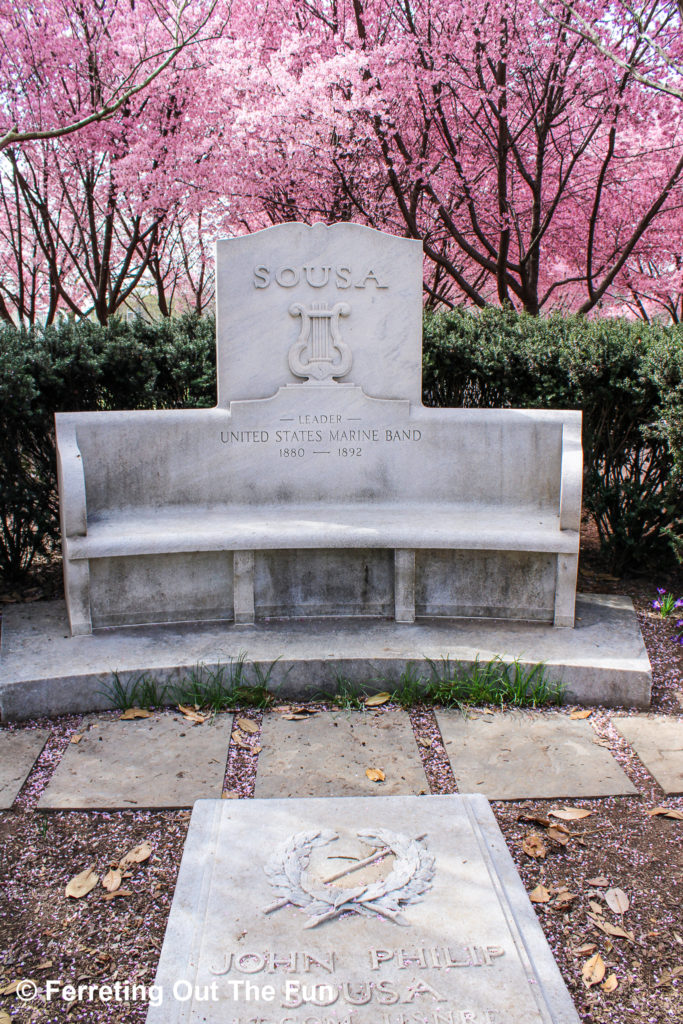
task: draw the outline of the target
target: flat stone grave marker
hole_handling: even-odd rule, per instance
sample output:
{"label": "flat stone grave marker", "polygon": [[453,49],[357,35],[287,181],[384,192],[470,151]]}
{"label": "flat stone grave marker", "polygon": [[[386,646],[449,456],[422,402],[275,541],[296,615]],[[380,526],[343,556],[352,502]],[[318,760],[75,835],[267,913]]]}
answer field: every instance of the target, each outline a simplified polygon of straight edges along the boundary
{"label": "flat stone grave marker", "polygon": [[0,733],[0,810],[10,809],[41,752],[50,734],[49,730],[22,730],[15,733],[3,729]]}
{"label": "flat stone grave marker", "polygon": [[578,1017],[486,799],[477,795],[373,798],[199,801],[193,812],[155,983],[158,997],[148,1011],[147,1024],[418,1024],[578,1024]]}
{"label": "flat stone grave marker", "polygon": [[634,716],[614,718],[615,726],[633,748],[637,755],[665,793],[673,795],[683,794],[683,720],[675,718],[663,717]]}
{"label": "flat stone grave marker", "polygon": [[[255,797],[280,797],[363,796],[429,793],[429,787],[408,715],[401,710],[391,710],[372,712],[321,712],[301,720],[287,720],[277,713],[264,715],[261,731],[259,760],[255,788]],[[370,781],[365,769],[380,769],[385,775],[385,781]]]}
{"label": "flat stone grave marker", "polygon": [[71,809],[182,808],[191,807],[198,798],[221,796],[231,732],[232,714],[221,715],[200,725],[194,725],[180,717],[166,714],[139,720],[89,719],[79,744],[69,744],[38,805],[40,810]]}
{"label": "flat stone grave marker", "polygon": [[565,715],[543,715],[526,712],[512,712],[468,718],[458,711],[437,711],[436,717],[459,790],[470,793],[480,793],[493,800],[570,797],[590,797],[637,794],[637,790],[608,751],[595,742],[597,738],[588,721],[571,720]]}

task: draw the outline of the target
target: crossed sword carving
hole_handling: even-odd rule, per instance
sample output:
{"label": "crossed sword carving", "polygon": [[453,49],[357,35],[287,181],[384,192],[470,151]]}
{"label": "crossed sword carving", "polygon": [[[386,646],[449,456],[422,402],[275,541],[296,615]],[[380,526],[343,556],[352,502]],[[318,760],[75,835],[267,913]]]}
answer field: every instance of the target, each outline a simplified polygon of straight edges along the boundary
{"label": "crossed sword carving", "polygon": [[[385,846],[378,850],[373,854],[342,869],[323,879],[321,884],[329,884],[351,873],[378,861],[391,852],[390,848]],[[325,914],[318,916],[304,925],[304,929],[312,928],[339,915],[350,907],[343,903],[340,907],[332,909]],[[284,898],[264,908],[263,913],[269,914],[283,908],[290,903],[289,898]],[[376,906],[372,908],[379,914],[388,918],[396,923],[400,923],[399,916]],[[416,842],[426,838],[427,832],[414,837]]]}

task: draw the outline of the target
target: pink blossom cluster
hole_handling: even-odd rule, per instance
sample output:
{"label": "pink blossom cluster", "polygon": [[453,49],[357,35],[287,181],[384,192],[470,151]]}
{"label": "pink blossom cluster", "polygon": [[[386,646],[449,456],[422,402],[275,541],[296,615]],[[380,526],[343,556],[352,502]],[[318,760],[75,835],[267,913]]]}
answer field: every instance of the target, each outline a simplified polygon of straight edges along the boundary
{"label": "pink blossom cluster", "polygon": [[[40,133],[87,120],[145,77],[175,44],[178,51],[163,71],[111,114],[66,134],[8,142],[0,158],[0,317],[15,320],[53,319],[62,311],[103,320],[134,300],[163,314],[185,307],[204,310],[212,297],[212,243],[219,235],[243,233],[285,220],[353,220],[425,242],[425,301],[435,304],[507,304],[534,314],[555,309],[678,319],[683,315],[683,55],[680,6],[672,0],[638,4],[638,18],[630,0],[462,0],[267,0],[214,0],[58,0],[14,4],[0,0],[0,135]],[[188,43],[177,48],[179,30]]]}

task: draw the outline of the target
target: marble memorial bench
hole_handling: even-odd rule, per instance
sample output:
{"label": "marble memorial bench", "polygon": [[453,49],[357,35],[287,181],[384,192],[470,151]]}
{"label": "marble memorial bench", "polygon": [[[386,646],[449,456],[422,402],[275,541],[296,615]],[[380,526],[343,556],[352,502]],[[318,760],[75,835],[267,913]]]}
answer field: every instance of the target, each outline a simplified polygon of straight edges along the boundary
{"label": "marble memorial bench", "polygon": [[67,601],[72,633],[83,634],[97,627],[221,619],[243,624],[270,617],[379,616],[410,623],[417,617],[487,617],[573,624],[578,553],[582,470],[580,413],[531,410],[429,409],[421,405],[421,244],[354,225],[312,226],[285,224],[245,237],[218,242],[218,407],[211,409],[57,414],[56,420],[62,533]]}

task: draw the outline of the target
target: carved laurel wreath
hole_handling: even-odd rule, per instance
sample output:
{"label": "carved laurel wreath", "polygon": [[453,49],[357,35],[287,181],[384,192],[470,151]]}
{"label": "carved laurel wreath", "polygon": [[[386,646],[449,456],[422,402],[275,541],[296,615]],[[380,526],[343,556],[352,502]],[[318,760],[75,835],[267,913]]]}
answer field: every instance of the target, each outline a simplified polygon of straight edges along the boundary
{"label": "carved laurel wreath", "polygon": [[424,892],[431,888],[434,871],[434,858],[421,842],[425,837],[414,838],[387,830],[361,831],[356,835],[366,845],[375,850],[374,854],[325,880],[329,882],[393,852],[395,860],[391,871],[386,878],[368,885],[351,888],[315,886],[309,882],[306,873],[312,850],[335,841],[339,836],[330,829],[295,833],[274,853],[263,868],[279,900],[263,910],[266,915],[289,904],[304,909],[310,918],[303,928],[311,928],[349,911],[368,916],[378,914],[399,925],[407,925],[408,921],[399,913],[402,907],[418,901]]}

